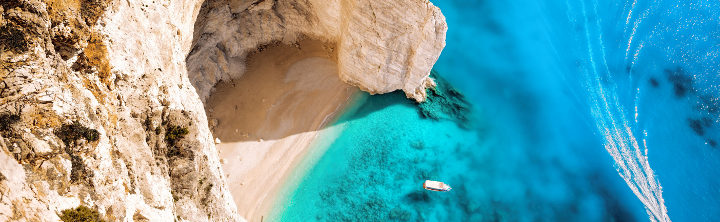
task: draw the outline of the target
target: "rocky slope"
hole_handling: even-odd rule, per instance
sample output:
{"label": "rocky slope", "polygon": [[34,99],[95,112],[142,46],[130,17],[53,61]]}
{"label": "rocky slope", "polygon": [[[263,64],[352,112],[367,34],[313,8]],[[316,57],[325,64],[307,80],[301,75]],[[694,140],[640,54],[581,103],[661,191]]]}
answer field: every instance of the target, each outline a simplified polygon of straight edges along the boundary
{"label": "rocky slope", "polygon": [[97,210],[106,220],[141,221],[241,221],[226,185],[201,101],[209,95],[216,81],[238,78],[243,74],[244,57],[265,45],[280,42],[292,43],[299,38],[309,37],[335,42],[342,79],[370,92],[381,93],[402,89],[412,98],[423,101],[425,89],[433,81],[426,77],[444,45],[445,22],[438,9],[423,0],[389,1],[350,0],[334,1],[293,0],[237,1],[195,0],[181,1],[159,0],[0,0],[0,221],[58,221],[61,211],[82,205]]}
{"label": "rocky slope", "polygon": [[194,18],[202,2],[180,1],[157,2],[88,0],[74,1],[2,0],[2,59],[0,77],[0,115],[9,117],[3,122],[0,142],[2,163],[0,167],[4,180],[0,181],[0,220],[58,221],[58,211],[82,205],[92,207],[109,220],[132,220],[169,221],[177,218],[195,221],[211,220],[216,221],[241,220],[227,188],[207,124],[203,106],[188,79],[184,62],[191,41]]}

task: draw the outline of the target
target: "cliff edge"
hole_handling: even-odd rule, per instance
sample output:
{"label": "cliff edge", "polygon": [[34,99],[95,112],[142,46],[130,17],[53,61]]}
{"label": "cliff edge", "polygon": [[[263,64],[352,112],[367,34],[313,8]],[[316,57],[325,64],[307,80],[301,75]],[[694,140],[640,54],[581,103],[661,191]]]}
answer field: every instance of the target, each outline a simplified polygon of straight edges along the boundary
{"label": "cliff edge", "polygon": [[292,44],[303,38],[309,38],[333,43],[334,48],[330,49],[335,53],[341,80],[373,94],[403,90],[408,97],[420,102],[426,99],[426,89],[435,86],[429,75],[445,44],[445,35],[447,28],[444,17],[439,9],[426,0],[384,1],[356,0],[254,1],[232,0],[208,0],[204,4],[197,19],[192,49],[187,59],[190,80],[203,100],[207,98],[218,81],[227,81],[241,77],[245,70],[245,60],[248,54],[256,52],[271,44]]}
{"label": "cliff edge", "polygon": [[218,81],[242,77],[245,56],[275,42],[292,43],[302,38],[312,38],[335,43],[341,79],[371,93],[384,93],[400,89],[415,100],[424,101],[426,88],[434,84],[428,74],[444,46],[445,24],[440,11],[425,0],[390,1],[350,0],[321,1],[317,0],[260,1],[212,0],[169,1],[105,0],[0,0],[0,221],[58,221],[65,210],[85,205],[109,221],[242,221],[228,188],[208,125],[203,103]]}

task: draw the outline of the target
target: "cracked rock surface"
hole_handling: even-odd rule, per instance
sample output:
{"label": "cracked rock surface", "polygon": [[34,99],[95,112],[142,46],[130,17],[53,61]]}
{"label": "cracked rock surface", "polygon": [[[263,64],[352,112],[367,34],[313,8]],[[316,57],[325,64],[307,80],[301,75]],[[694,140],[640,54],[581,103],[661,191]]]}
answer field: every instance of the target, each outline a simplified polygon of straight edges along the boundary
{"label": "cracked rock surface", "polygon": [[242,221],[226,183],[202,102],[207,98],[218,81],[240,78],[244,72],[244,60],[248,54],[279,42],[291,44],[302,38],[311,38],[334,43],[341,79],[371,93],[384,93],[401,89],[411,98],[420,101],[425,99],[425,88],[435,85],[428,75],[444,46],[446,26],[441,11],[425,0],[386,1],[368,0],[266,0],[262,1],[232,0],[153,0],[0,0],[0,221],[58,221],[61,210],[87,206],[109,221]]}
{"label": "cracked rock surface", "polygon": [[197,89],[201,99],[205,100],[210,94],[217,81],[226,81],[241,77],[245,70],[244,61],[248,54],[262,50],[264,46],[278,43],[291,44],[302,38],[309,38],[334,43],[333,49],[337,56],[340,78],[344,81],[372,94],[403,90],[408,97],[418,101],[425,101],[425,88],[434,87],[434,82],[429,77],[430,71],[445,45],[445,35],[447,28],[444,17],[439,9],[426,0],[383,1],[369,0],[299,0],[295,1],[263,0],[250,1],[236,0],[208,0],[204,4],[197,18],[192,49],[187,60],[190,80]]}
{"label": "cracked rock surface", "polygon": [[[0,6],[0,109],[0,130],[0,221],[59,221],[59,212],[82,205],[97,211],[107,221],[171,221],[175,220],[200,221],[242,221],[227,188],[206,119],[202,103],[188,79],[184,59],[190,46],[194,21],[202,1],[159,1],[155,2],[96,0],[1,0]],[[181,137],[177,132],[177,128],[188,130]]]}

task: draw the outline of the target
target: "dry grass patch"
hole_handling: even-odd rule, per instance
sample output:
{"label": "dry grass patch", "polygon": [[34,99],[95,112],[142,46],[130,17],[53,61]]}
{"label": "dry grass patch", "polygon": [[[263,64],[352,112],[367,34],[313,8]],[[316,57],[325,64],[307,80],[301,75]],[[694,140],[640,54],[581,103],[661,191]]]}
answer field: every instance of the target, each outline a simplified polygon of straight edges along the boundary
{"label": "dry grass patch", "polygon": [[108,59],[108,54],[107,47],[99,34],[92,34],[89,39],[87,47],[83,51],[84,56],[88,65],[96,68],[99,74],[99,77],[104,80],[110,75],[110,65]]}

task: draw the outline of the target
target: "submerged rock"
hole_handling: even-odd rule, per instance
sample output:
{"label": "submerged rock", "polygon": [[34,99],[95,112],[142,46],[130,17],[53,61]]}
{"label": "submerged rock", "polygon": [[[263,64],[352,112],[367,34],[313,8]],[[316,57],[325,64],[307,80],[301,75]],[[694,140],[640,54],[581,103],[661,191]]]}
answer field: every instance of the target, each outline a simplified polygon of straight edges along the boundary
{"label": "submerged rock", "polygon": [[417,105],[421,116],[425,118],[436,120],[444,119],[453,121],[462,127],[467,127],[470,113],[470,105],[463,95],[448,82],[437,74],[436,70],[432,70],[430,77],[436,80],[436,87],[427,89],[428,92],[426,101]]}
{"label": "submerged rock", "polygon": [[677,98],[682,98],[689,94],[694,92],[693,89],[693,81],[692,77],[687,75],[682,69],[678,67],[674,70],[669,69],[665,70],[666,76],[667,74],[668,81],[672,84],[673,88],[672,88],[674,93]]}

